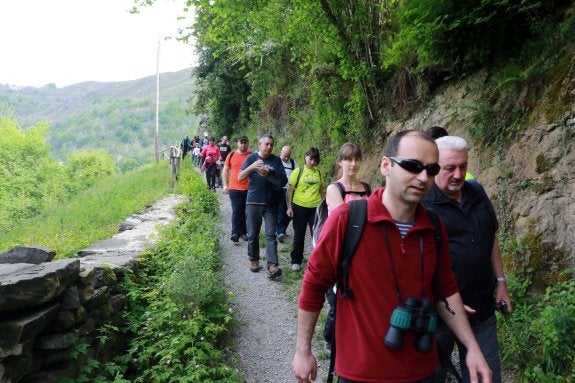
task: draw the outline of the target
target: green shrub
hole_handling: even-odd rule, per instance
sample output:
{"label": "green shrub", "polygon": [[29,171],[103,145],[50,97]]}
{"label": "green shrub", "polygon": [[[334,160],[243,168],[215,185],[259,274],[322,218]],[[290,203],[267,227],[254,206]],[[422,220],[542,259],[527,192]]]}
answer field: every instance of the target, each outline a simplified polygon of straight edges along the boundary
{"label": "green shrub", "polygon": [[228,365],[223,341],[232,322],[232,311],[228,301],[233,297],[221,287],[216,226],[219,206],[216,194],[208,191],[201,177],[191,169],[184,167],[179,180],[178,191],[188,196],[190,201],[178,207],[176,223],[171,225],[162,232],[162,240],[140,258],[137,271],[128,274],[124,286],[127,292],[130,307],[124,318],[125,327],[121,329],[125,336],[131,339],[126,354],[115,356],[112,362],[102,364],[90,359],[77,383],[84,382],[231,382],[241,381],[235,370]]}

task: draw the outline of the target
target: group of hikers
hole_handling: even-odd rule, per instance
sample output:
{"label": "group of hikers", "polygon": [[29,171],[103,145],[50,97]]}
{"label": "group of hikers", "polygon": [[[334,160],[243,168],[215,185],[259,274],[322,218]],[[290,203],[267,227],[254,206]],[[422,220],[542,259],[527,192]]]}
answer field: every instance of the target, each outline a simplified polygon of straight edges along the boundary
{"label": "group of hikers", "polygon": [[195,167],[200,167],[202,171],[206,174],[207,185],[210,190],[215,191],[217,187],[222,187],[221,172],[226,157],[231,150],[231,146],[228,143],[228,136],[223,136],[220,142],[216,144],[216,140],[213,136],[208,138],[208,132],[204,132],[204,137],[200,139],[198,135],[191,139],[187,135],[181,140],[180,145],[183,161],[188,152],[192,152],[192,162]]}
{"label": "group of hikers", "polygon": [[[212,136],[199,156],[204,165],[210,155],[224,162],[221,177],[223,192],[229,196],[232,209],[231,242],[246,241],[250,270],[255,273],[261,271],[259,233],[264,224],[267,277],[274,280],[282,275],[277,252],[278,242],[286,242],[288,223],[293,222],[291,270],[296,273],[304,269],[304,243],[308,226],[316,240],[308,258],[298,302],[297,337],[293,368],[297,383],[316,380],[317,364],[311,345],[316,322],[327,295],[330,308],[324,336],[331,349],[330,382],[334,372],[342,383],[375,382],[401,382],[420,383],[445,382],[448,371],[461,382],[501,383],[496,309],[508,315],[512,310],[497,237],[498,223],[495,211],[482,186],[476,180],[468,181],[468,146],[463,138],[449,135],[441,126],[426,130],[406,130],[389,137],[378,170],[385,179],[385,187],[371,192],[370,185],[357,178],[364,158],[358,145],[348,142],[341,147],[336,161],[339,175],[329,184],[319,169],[320,151],[313,146],[306,152],[301,166],[292,158],[290,146],[282,147],[279,156],[273,154],[274,138],[268,134],[261,136],[253,153],[246,136],[237,137],[235,150],[222,151],[219,145],[228,141],[225,135],[217,146]],[[321,228],[315,220],[321,207],[326,207],[327,217]],[[456,344],[459,355],[459,367],[455,368],[450,358]],[[209,174],[206,166],[207,187],[213,188],[215,180]]]}

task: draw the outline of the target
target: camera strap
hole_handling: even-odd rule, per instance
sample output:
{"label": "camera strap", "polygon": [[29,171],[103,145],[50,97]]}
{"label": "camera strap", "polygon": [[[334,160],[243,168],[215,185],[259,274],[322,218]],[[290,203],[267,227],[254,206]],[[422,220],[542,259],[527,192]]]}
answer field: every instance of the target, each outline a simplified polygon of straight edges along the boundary
{"label": "camera strap", "polygon": [[[403,301],[401,295],[394,263],[393,260],[393,254],[390,245],[387,231],[387,227],[385,223],[382,223],[383,232],[386,245],[389,257],[390,265],[392,272],[396,294],[398,301],[398,305],[403,305]],[[421,298],[425,298],[425,290],[424,267],[424,255],[423,240],[423,236],[420,232],[420,265],[422,292]]]}

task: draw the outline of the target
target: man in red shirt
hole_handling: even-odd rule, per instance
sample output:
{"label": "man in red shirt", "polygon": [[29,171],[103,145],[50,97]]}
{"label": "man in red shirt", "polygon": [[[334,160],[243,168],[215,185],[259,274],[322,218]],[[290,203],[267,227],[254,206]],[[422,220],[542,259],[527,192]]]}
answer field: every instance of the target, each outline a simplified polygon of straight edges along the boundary
{"label": "man in red shirt", "polygon": [[[367,201],[367,218],[362,237],[349,268],[349,286],[353,292],[353,296],[344,298],[338,293],[335,327],[336,354],[335,371],[342,383],[381,382],[392,383],[432,383],[438,360],[434,342],[428,351],[415,344],[421,335],[413,330],[415,323],[399,331],[403,344],[389,345],[387,337],[393,314],[410,306],[410,302],[430,303],[428,312],[439,314],[468,349],[467,362],[472,382],[477,382],[480,374],[483,383],[491,383],[491,373],[469,326],[451,266],[447,240],[442,241],[439,255],[436,250],[434,228],[420,201],[430,189],[439,170],[437,146],[432,138],[420,131],[404,131],[390,138],[380,165],[381,174],[386,178],[386,187],[376,190]],[[311,350],[311,340],[319,313],[323,306],[325,291],[338,280],[337,272],[346,233],[349,205],[344,203],[330,214],[323,228],[317,245],[310,257],[299,300],[297,340],[293,366],[297,382],[310,382],[316,378],[317,364]],[[448,238],[442,225],[442,238]],[[393,321],[395,331],[399,324]]]}

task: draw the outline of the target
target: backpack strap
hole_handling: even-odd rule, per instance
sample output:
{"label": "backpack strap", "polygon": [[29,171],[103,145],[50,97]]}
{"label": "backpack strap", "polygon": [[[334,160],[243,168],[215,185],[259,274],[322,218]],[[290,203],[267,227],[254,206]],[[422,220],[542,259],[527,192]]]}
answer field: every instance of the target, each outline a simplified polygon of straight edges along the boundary
{"label": "backpack strap", "polygon": [[340,263],[340,270],[341,294],[340,292],[341,297],[352,297],[352,292],[348,285],[349,283],[349,268],[356,249],[362,236],[365,223],[367,219],[367,200],[363,199],[358,200],[349,201],[349,207],[346,237],[344,241],[343,251]]}
{"label": "backpack strap", "polygon": [[436,253],[439,254],[441,250],[442,245],[442,241],[441,222],[439,217],[437,213],[432,210],[428,208],[425,208],[426,214],[429,219],[433,225],[434,227],[434,237],[436,248]]}
{"label": "backpack strap", "polygon": [[[349,273],[349,267],[363,233],[364,227],[367,220],[367,199],[354,200],[349,202],[348,218],[344,243],[338,270],[339,275],[338,292],[341,288],[341,297],[352,297],[352,290],[348,287]],[[327,383],[333,383],[336,353],[336,348],[335,331],[336,321],[334,321],[330,354],[330,362],[327,379]],[[336,182],[340,191],[344,191],[343,187]],[[334,305],[334,311],[336,310],[337,302],[337,296]]]}
{"label": "backpack strap", "polygon": [[364,193],[370,196],[372,192],[370,185],[366,182],[360,181],[363,186],[364,186],[365,192],[347,191],[344,186],[343,184],[342,184],[338,181],[334,182],[334,183],[338,188],[341,194],[343,200],[344,199],[345,201],[345,195],[350,194],[358,194],[363,195]]}
{"label": "backpack strap", "polygon": [[301,167],[299,167],[294,170],[294,171],[296,170],[300,171],[298,173],[297,179],[295,184],[294,189],[297,189],[298,186],[303,172],[303,168]]}
{"label": "backpack strap", "polygon": [[295,162],[293,158],[290,158],[291,168],[291,170],[295,169]]}
{"label": "backpack strap", "polygon": [[361,181],[362,185],[363,184],[368,196],[370,196],[372,192],[372,190],[370,184],[366,182]]}
{"label": "backpack strap", "polygon": [[336,185],[340,192],[342,199],[345,200],[346,191],[344,187],[340,182],[337,181],[333,183]]}

